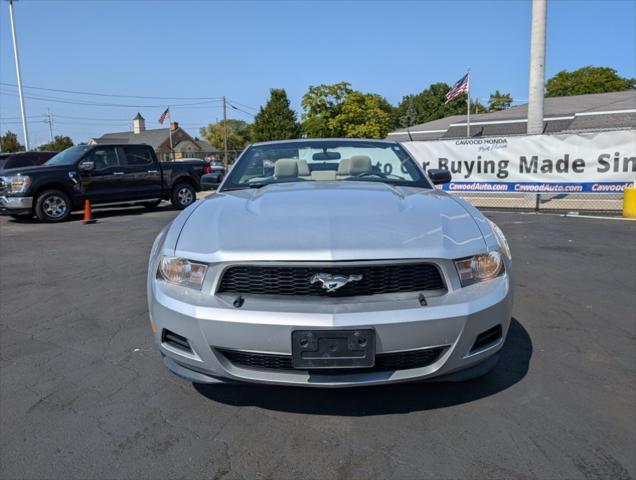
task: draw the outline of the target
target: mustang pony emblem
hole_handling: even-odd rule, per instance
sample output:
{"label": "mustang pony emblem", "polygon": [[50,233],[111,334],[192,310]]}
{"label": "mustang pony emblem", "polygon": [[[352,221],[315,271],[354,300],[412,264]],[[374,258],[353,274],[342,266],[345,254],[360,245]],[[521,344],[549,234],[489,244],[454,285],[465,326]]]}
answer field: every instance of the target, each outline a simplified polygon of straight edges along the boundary
{"label": "mustang pony emblem", "polygon": [[322,284],[322,288],[329,292],[334,292],[350,282],[360,281],[364,276],[356,274],[352,275],[334,275],[326,273],[316,273],[311,277],[310,282],[312,284],[319,282]]}

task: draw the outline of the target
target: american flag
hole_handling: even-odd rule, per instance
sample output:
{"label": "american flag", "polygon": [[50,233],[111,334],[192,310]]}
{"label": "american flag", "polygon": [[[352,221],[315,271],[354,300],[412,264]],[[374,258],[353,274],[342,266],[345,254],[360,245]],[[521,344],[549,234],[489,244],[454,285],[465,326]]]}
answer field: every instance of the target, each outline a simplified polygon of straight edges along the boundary
{"label": "american flag", "polygon": [[163,123],[168,115],[169,115],[169,106],[161,115],[158,119],[158,123],[160,124],[164,124]]}
{"label": "american flag", "polygon": [[445,104],[446,104],[453,100],[460,95],[468,91],[469,77],[468,73],[459,80],[454,84],[446,95],[445,100],[446,98]]}

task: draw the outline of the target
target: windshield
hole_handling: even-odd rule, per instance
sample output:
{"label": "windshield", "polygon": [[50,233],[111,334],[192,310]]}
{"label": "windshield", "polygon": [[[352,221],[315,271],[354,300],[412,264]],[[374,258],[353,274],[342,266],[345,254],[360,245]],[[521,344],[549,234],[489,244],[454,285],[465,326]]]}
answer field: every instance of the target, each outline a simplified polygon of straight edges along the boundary
{"label": "windshield", "polygon": [[64,165],[71,165],[75,163],[82,155],[93,147],[89,145],[81,145],[69,148],[57,154],[47,161],[45,165],[49,166]]}
{"label": "windshield", "polygon": [[276,143],[252,146],[247,149],[232,169],[223,190],[243,188],[255,188],[274,183],[303,182],[350,181],[381,182],[398,185],[432,188],[428,180],[410,157],[399,144],[390,142],[378,142],[347,140],[325,140],[323,141],[305,141]]}

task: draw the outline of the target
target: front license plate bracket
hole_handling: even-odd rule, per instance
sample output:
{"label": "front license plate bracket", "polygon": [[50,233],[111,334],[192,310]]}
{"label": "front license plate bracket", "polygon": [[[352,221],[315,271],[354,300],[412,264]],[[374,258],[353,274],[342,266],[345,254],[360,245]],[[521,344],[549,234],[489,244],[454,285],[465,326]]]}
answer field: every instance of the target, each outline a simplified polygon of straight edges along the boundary
{"label": "front license plate bracket", "polygon": [[293,330],[292,335],[292,367],[298,369],[311,369],[356,368],[373,367],[375,363],[375,331],[371,329],[355,329],[353,330]]}

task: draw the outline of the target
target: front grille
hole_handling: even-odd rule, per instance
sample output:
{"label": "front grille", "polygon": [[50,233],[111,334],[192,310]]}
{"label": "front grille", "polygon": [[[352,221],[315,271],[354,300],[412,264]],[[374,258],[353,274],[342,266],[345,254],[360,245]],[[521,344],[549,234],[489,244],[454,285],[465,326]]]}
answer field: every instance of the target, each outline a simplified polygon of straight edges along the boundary
{"label": "front grille", "polygon": [[[399,263],[386,265],[340,266],[323,267],[319,266],[265,266],[239,265],[230,267],[224,272],[218,292],[254,295],[332,296],[339,297],[433,290],[445,289],[439,269],[431,263]],[[362,275],[361,279],[346,284],[334,292],[327,292],[319,282],[311,283],[312,277],[318,273],[349,276],[354,275]]]}
{"label": "front grille", "polygon": [[[402,370],[426,367],[437,361],[446,347],[434,347],[434,348],[388,353],[376,354],[374,367],[367,368],[321,369],[313,370],[314,373],[327,374],[345,374]],[[232,363],[238,366],[262,370],[294,370],[292,366],[292,355],[271,354],[248,352],[234,350],[216,349]]]}

